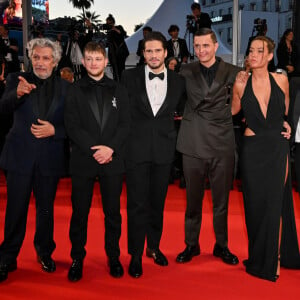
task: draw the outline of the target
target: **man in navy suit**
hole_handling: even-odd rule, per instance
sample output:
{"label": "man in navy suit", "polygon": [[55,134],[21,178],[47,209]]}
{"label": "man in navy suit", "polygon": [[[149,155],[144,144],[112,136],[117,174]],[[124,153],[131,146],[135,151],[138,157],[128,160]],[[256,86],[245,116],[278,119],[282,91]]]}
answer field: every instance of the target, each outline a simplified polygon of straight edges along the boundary
{"label": "man in navy suit", "polygon": [[33,72],[23,73],[13,73],[8,76],[5,91],[0,101],[0,112],[14,112],[14,118],[13,125],[6,138],[0,161],[0,167],[7,171],[7,202],[4,233],[4,240],[0,246],[0,281],[7,279],[8,272],[13,271],[17,268],[17,258],[25,235],[28,207],[32,190],[36,201],[36,230],[34,238],[34,245],[43,270],[47,272],[54,272],[56,267],[51,255],[55,248],[55,243],[53,239],[53,213],[54,201],[59,177],[65,173],[64,150],[64,143],[65,135],[63,115],[64,107],[64,99],[67,91],[68,83],[57,77],[54,70],[61,56],[61,47],[48,39],[32,39],[28,45],[28,51],[32,64]]}
{"label": "man in navy suit", "polygon": [[164,36],[159,32],[149,32],[144,40],[143,51],[146,65],[127,70],[123,74],[122,80],[129,93],[130,102],[131,128],[128,140],[128,150],[125,158],[126,168],[127,198],[128,228],[128,252],[132,256],[129,267],[129,274],[135,278],[142,276],[142,257],[146,236],[147,238],[147,246],[146,255],[154,259],[155,263],[161,266],[168,266],[168,261],[164,254],[160,251],[159,247],[162,234],[164,205],[169,181],[171,167],[174,157],[177,132],[175,127],[174,114],[177,110],[180,103],[185,104],[185,86],[184,79],[176,73],[165,68],[164,61],[167,55],[167,42]]}
{"label": "man in navy suit", "polygon": [[72,244],[71,255],[73,261],[68,274],[69,280],[73,282],[80,280],[82,276],[83,266],[83,261],[86,255],[85,247],[87,240],[87,232],[88,216],[91,204],[95,179],[99,180],[101,191],[103,209],[105,216],[105,249],[108,259],[108,263],[110,270],[110,275],[117,278],[123,276],[123,268],[119,260],[120,253],[119,242],[121,234],[120,197],[122,189],[123,175],[125,170],[124,161],[125,142],[129,132],[129,106],[127,92],[120,84],[105,76],[104,71],[108,61],[104,47],[95,42],[89,42],[84,49],[82,62],[88,74],[71,86],[66,102],[65,113],[65,123],[67,132],[71,142],[71,150],[70,171],[72,179],[72,206],[73,210],[70,227],[70,239]]}

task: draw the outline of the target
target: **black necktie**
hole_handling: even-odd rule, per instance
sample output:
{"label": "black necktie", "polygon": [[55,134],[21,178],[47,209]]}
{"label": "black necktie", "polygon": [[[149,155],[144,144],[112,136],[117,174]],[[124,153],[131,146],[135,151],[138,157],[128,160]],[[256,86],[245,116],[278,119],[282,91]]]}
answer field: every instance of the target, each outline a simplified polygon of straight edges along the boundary
{"label": "black necktie", "polygon": [[150,72],[149,73],[149,79],[151,80],[156,77],[157,77],[162,80],[164,79],[164,73],[163,72],[158,74],[157,74]]}

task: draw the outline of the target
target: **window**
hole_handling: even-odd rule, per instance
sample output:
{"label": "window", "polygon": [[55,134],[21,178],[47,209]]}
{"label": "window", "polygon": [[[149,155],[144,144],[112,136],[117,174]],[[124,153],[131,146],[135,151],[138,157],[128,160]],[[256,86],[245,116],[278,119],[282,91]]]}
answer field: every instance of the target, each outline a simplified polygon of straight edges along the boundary
{"label": "window", "polygon": [[206,0],[202,0],[202,5],[206,5]]}
{"label": "window", "polygon": [[211,0],[211,4],[214,4],[215,2],[215,0]]}
{"label": "window", "polygon": [[222,16],[223,14],[223,9],[219,9],[219,16]]}
{"label": "window", "polygon": [[212,10],[210,14],[211,18],[214,18],[215,14],[214,10],[213,12]]}
{"label": "window", "polygon": [[229,7],[228,10],[228,14],[232,14],[232,7]]}
{"label": "window", "polygon": [[281,8],[281,0],[275,0],[275,10],[276,12],[280,12]]}
{"label": "window", "polygon": [[240,4],[239,6],[239,10],[243,10],[244,8],[244,4]]}
{"label": "window", "polygon": [[220,29],[218,32],[220,38],[222,41],[223,30]]}
{"label": "window", "polygon": [[294,1],[293,0],[289,0],[289,9],[291,9],[292,10],[294,5]]}
{"label": "window", "polygon": [[250,2],[250,11],[256,11],[256,3],[252,2],[251,4]]}
{"label": "window", "polygon": [[228,44],[232,44],[232,27],[228,27],[227,30],[227,42]]}
{"label": "window", "polygon": [[262,11],[267,11],[268,5],[268,0],[264,0],[262,3]]}

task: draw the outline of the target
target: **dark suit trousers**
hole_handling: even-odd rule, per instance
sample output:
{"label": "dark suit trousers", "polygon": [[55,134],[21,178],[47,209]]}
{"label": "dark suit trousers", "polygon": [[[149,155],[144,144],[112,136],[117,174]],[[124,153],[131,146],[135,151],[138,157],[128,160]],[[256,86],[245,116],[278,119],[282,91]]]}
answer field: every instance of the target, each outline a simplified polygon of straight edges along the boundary
{"label": "dark suit trousers", "polygon": [[58,181],[58,177],[44,176],[40,173],[39,168],[35,167],[31,175],[24,175],[11,171],[7,171],[7,202],[4,233],[4,240],[0,247],[0,260],[9,263],[17,258],[25,236],[28,208],[32,189],[35,197],[36,207],[36,230],[34,238],[34,245],[38,255],[43,256],[51,255],[55,248],[55,243],[53,239],[53,218],[54,202]]}
{"label": "dark suit trousers", "polygon": [[127,204],[128,226],[128,253],[132,255],[143,255],[145,239],[147,235],[147,247],[151,249],[158,249],[162,235],[163,223],[163,215],[165,200],[167,192],[171,166],[171,164],[156,164],[149,162],[131,165],[127,164],[126,176],[127,188]]}
{"label": "dark suit trousers", "polygon": [[[72,178],[72,209],[73,209],[70,226],[70,239],[72,244],[71,255],[72,259],[83,259],[86,254],[85,246],[87,241],[87,233],[88,217],[91,205],[95,180],[95,177],[73,176]],[[120,253],[119,245],[119,241],[121,234],[120,196],[122,191],[123,174],[117,174],[117,175],[105,176],[99,176],[99,181],[102,200],[103,211],[105,216],[105,250],[108,257],[119,257]]]}
{"label": "dark suit trousers", "polygon": [[187,206],[185,216],[185,243],[189,246],[196,246],[199,242],[199,237],[202,219],[202,206],[203,200],[205,179],[207,175],[209,179],[212,194],[213,206],[213,225],[217,243],[222,247],[227,246],[228,240],[227,226],[228,208],[228,201],[232,180],[234,161],[234,155],[231,156],[206,159],[201,159],[183,155],[183,169],[186,182]]}

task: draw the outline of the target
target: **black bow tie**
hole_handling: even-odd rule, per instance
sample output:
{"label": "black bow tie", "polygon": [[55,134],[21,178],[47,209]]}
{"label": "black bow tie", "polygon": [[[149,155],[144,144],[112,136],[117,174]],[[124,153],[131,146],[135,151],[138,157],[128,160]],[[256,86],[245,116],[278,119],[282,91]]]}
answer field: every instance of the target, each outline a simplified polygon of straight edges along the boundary
{"label": "black bow tie", "polygon": [[179,39],[175,39],[171,41],[174,43],[179,41],[177,40]]}
{"label": "black bow tie", "polygon": [[163,72],[158,74],[157,74],[150,72],[149,73],[149,79],[151,80],[156,77],[157,77],[162,80],[164,79],[164,73]]}

